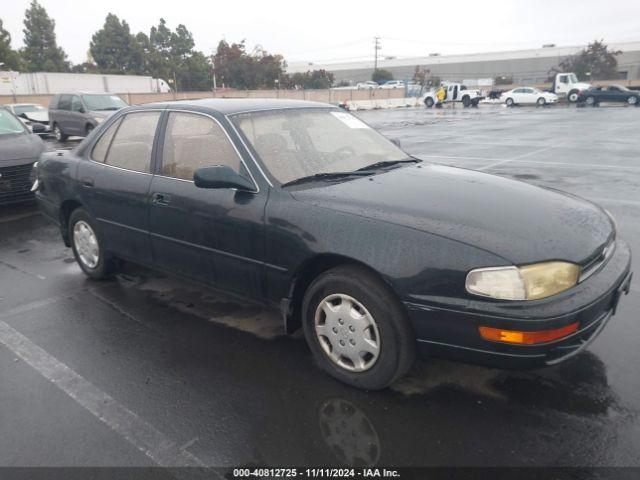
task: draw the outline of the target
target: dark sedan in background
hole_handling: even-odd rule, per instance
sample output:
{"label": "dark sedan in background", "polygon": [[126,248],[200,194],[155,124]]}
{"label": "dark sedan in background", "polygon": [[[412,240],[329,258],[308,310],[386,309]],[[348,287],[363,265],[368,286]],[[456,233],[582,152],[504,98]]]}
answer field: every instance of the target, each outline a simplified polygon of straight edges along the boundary
{"label": "dark sedan in background", "polygon": [[15,203],[32,200],[31,181],[32,166],[44,149],[44,144],[37,134],[44,132],[44,126],[40,124],[34,124],[33,133],[11,112],[5,108],[0,108],[0,205]]}
{"label": "dark sedan in background", "polygon": [[640,91],[632,90],[620,85],[612,85],[607,87],[594,87],[585,91],[581,92],[578,101],[586,103],[588,105],[596,106],[602,102],[611,102],[626,103],[630,105],[636,106],[640,105]]}
{"label": "dark sedan in background", "polygon": [[412,157],[351,114],[329,105],[302,101],[209,99],[132,107],[119,111],[73,151],[43,154],[37,168],[37,200],[43,213],[59,224],[63,238],[86,275],[98,279],[111,275],[123,259],[200,281],[250,301],[281,309],[287,332],[302,327],[308,343],[320,366],[339,380],[364,389],[383,388],[404,374],[411,367],[416,351],[502,366],[528,367],[553,364],[580,352],[597,336],[616,309],[619,297],[629,290],[631,253],[626,243],[616,235],[615,221],[602,208],[574,196],[479,172],[425,163]]}

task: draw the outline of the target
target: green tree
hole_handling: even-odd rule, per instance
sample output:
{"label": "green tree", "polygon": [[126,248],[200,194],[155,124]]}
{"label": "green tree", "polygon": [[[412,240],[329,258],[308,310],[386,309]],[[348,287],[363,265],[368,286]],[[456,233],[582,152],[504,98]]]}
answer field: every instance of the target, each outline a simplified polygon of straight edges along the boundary
{"label": "green tree", "polygon": [[387,81],[392,80],[394,79],[393,74],[389,71],[385,69],[376,69],[372,74],[371,79],[379,84],[381,84]]}
{"label": "green tree", "polygon": [[0,63],[5,64],[0,69],[5,70],[13,70],[18,71],[22,70],[24,66],[20,54],[11,48],[11,37],[9,32],[4,29],[2,20],[0,18]]}
{"label": "green tree", "polygon": [[68,71],[70,66],[65,53],[61,48],[57,46],[55,31],[55,22],[48,15],[45,9],[39,4],[37,0],[33,0],[25,13],[24,26],[23,30],[25,47],[21,50],[21,55],[26,65],[27,71],[38,71],[61,72]]}
{"label": "green tree", "polygon": [[247,54],[244,40],[239,43],[228,44],[224,39],[219,43],[214,59],[216,75],[223,84],[230,87],[244,89],[267,88],[274,88],[284,76],[283,66],[284,60],[282,56],[271,54],[258,46],[251,54]]}
{"label": "green tree", "polygon": [[127,73],[144,73],[142,46],[139,45],[136,38],[131,34],[129,26],[125,20],[121,21],[116,15],[109,13],[106,18],[103,28],[95,33],[92,37],[90,45],[90,51],[95,63],[101,72],[106,73],[124,74]]}
{"label": "green tree", "polygon": [[308,71],[303,73],[299,72],[287,77],[283,86],[290,88],[317,89],[324,89],[329,88],[333,85],[334,77],[332,73],[322,69],[318,70]]}
{"label": "green tree", "polygon": [[622,52],[610,50],[603,40],[597,41],[590,43],[590,44],[578,54],[569,57],[559,64],[560,70],[566,72],[575,72],[577,76],[580,80],[594,80],[613,79],[617,78],[617,68],[618,64],[616,56]]}

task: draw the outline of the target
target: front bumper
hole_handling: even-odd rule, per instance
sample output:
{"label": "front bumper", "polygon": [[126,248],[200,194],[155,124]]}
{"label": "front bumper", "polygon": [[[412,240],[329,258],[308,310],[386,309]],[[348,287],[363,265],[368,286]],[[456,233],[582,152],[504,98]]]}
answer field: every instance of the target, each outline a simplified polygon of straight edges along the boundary
{"label": "front bumper", "polygon": [[[411,322],[417,337],[419,350],[422,354],[441,356],[503,368],[531,368],[558,363],[584,350],[597,336],[615,313],[621,296],[629,292],[632,275],[630,271],[631,253],[627,244],[618,239],[615,251],[607,263],[596,273],[570,290],[546,299],[528,302],[510,302],[475,300],[446,304],[442,301],[429,303],[405,302]],[[479,325],[509,330],[532,331],[557,329],[576,322],[579,326],[577,332],[556,341],[532,345],[509,344],[484,340],[479,333]]]}

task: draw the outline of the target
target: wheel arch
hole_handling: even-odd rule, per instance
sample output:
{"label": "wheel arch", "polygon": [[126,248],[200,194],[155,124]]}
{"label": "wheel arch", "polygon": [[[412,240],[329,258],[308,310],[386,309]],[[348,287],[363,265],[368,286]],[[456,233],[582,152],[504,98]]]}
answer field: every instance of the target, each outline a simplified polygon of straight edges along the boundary
{"label": "wheel arch", "polygon": [[316,255],[303,263],[295,272],[291,280],[287,298],[284,298],[281,303],[281,312],[283,316],[285,332],[289,334],[293,333],[301,327],[301,323],[302,305],[305,293],[313,281],[321,274],[331,269],[341,266],[352,266],[364,269],[386,286],[393,295],[397,297],[396,293],[391,286],[378,271],[360,260],[337,254],[326,253]]}

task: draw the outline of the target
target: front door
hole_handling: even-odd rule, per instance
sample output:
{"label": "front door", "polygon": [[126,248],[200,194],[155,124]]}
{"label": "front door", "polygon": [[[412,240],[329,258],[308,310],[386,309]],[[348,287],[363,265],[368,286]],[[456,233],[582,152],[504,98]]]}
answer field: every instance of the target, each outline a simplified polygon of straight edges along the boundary
{"label": "front door", "polygon": [[80,163],[78,179],[81,183],[82,200],[89,212],[97,221],[99,230],[107,249],[121,257],[147,263],[152,261],[148,229],[148,195],[152,177],[151,164],[154,152],[154,141],[161,112],[151,111],[126,114],[109,126],[102,134],[89,153],[89,158]]}
{"label": "front door", "polygon": [[84,108],[81,100],[78,95],[71,95],[71,108],[69,114],[69,119],[68,134],[85,135],[85,129]]}
{"label": "front door", "polygon": [[229,188],[215,189],[203,189],[195,186],[193,180],[194,171],[203,166],[226,165],[248,178],[251,177],[237,150],[219,122],[210,116],[196,113],[170,112],[167,119],[162,149],[161,170],[153,177],[150,193],[150,230],[154,261],[159,267],[206,282],[224,290],[259,299],[263,296],[264,229],[264,210],[268,191],[244,192]]}

